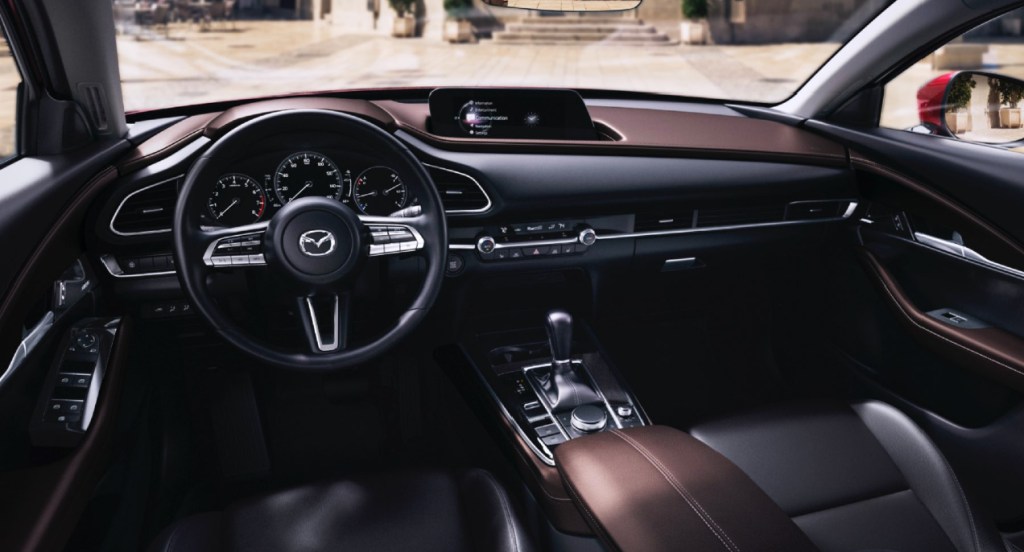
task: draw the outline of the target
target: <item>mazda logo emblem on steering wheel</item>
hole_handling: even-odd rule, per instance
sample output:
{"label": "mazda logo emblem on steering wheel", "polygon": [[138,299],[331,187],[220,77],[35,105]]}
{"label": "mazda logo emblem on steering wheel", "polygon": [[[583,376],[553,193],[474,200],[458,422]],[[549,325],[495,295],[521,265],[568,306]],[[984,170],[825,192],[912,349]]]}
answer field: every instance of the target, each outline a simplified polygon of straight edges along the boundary
{"label": "mazda logo emblem on steering wheel", "polygon": [[316,229],[307,231],[301,234],[299,238],[299,246],[300,250],[304,255],[312,257],[318,257],[327,255],[334,251],[337,245],[335,235],[328,230]]}

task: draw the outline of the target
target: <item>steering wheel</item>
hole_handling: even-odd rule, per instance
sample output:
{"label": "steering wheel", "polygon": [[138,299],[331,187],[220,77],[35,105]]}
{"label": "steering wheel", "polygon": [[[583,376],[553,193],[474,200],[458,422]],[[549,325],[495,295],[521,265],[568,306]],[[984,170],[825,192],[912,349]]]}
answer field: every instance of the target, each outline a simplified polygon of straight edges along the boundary
{"label": "steering wheel", "polygon": [[[385,352],[410,333],[423,320],[436,299],[443,280],[447,246],[446,220],[440,197],[425,168],[400,141],[375,125],[347,114],[323,110],[298,110],[270,113],[245,123],[218,139],[190,168],[179,196],[173,223],[174,250],[183,287],[198,312],[230,343],[264,361],[287,368],[311,371],[325,371],[354,366]],[[412,216],[364,216],[335,200],[324,197],[300,198],[286,203],[270,220],[233,228],[213,228],[202,226],[200,216],[211,184],[255,144],[288,132],[332,133],[385,159],[420,202],[421,212]],[[293,285],[283,287],[293,297],[306,335],[306,345],[291,350],[265,344],[226,315],[209,290],[209,278],[216,270],[269,270]],[[426,260],[426,274],[413,302],[389,330],[372,341],[352,348],[348,342],[350,309],[353,283],[369,256],[420,255]]]}

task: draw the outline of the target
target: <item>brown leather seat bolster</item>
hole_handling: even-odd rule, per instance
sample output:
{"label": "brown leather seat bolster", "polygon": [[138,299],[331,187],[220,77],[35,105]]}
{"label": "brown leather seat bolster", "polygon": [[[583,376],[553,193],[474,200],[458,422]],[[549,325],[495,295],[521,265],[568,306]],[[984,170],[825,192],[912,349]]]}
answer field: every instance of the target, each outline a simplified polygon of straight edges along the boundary
{"label": "brown leather seat bolster", "polygon": [[606,432],[575,439],[559,446],[555,452],[557,467],[575,501],[594,530],[612,550],[654,552],[671,550],[745,552],[785,550],[789,552],[813,551],[817,549],[783,511],[742,471],[726,458],[686,433],[663,425]]}

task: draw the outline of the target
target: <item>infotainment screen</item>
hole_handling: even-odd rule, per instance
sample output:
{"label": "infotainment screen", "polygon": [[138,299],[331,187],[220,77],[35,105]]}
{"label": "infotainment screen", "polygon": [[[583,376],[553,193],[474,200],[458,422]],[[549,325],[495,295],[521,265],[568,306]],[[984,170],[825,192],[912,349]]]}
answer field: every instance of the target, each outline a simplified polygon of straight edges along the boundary
{"label": "infotainment screen", "polygon": [[440,136],[470,138],[596,140],[597,133],[583,100],[576,91],[559,89],[440,88],[432,91],[429,98],[432,131]]}

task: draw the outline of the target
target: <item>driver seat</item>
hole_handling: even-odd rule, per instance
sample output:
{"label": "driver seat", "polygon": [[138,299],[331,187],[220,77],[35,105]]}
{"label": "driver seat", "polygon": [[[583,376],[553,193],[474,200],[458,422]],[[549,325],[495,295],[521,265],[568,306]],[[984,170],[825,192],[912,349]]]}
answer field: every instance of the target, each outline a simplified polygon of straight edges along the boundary
{"label": "driver seat", "polygon": [[513,513],[509,498],[491,474],[480,469],[461,472],[429,472],[390,474],[336,481],[295,488],[235,504],[222,511],[197,514],[178,521],[163,531],[149,549],[153,552],[259,551],[302,552],[345,550],[383,552],[405,550],[448,552],[465,551],[527,552],[534,550],[522,525]]}

